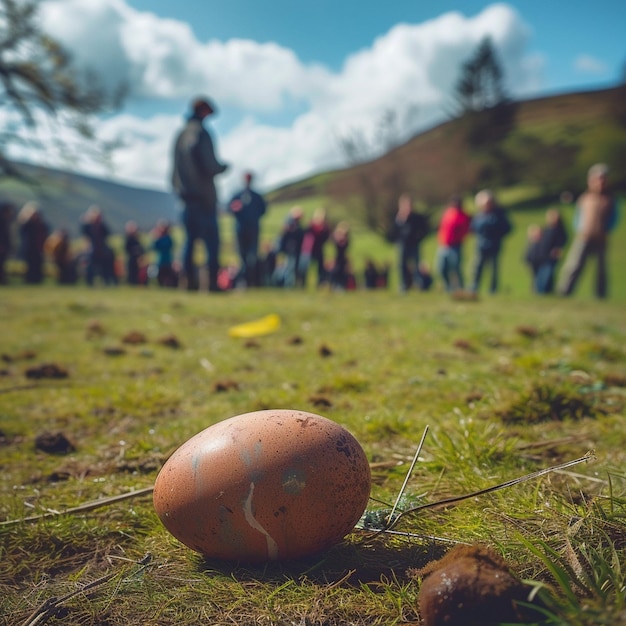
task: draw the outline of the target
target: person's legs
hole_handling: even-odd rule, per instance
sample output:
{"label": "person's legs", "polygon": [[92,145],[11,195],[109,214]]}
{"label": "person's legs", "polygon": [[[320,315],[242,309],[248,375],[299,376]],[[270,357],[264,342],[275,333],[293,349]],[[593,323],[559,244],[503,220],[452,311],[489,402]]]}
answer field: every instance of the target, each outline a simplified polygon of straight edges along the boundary
{"label": "person's legs", "polygon": [[464,285],[464,280],[461,265],[461,251],[459,246],[452,246],[448,248],[448,261],[450,285],[452,289],[463,289]]}
{"label": "person's legs", "polygon": [[490,293],[494,294],[497,292],[499,284],[499,251],[491,252],[490,259],[492,273],[491,276]]}
{"label": "person's legs", "polygon": [[409,267],[411,271],[413,284],[416,288],[420,289],[424,289],[423,279],[420,270],[420,260],[419,249],[416,245],[410,252]]}
{"label": "person's legs", "polygon": [[244,277],[248,286],[258,286],[258,239],[259,233],[257,228],[252,227],[241,234],[240,248],[240,252],[242,264],[243,277]]}
{"label": "person's legs", "polygon": [[554,277],[556,265],[554,261],[550,260],[542,263],[537,272],[535,279],[535,289],[538,294],[551,294],[554,290]]}
{"label": "person's legs", "polygon": [[410,286],[409,256],[405,245],[401,244],[400,243],[398,251],[399,257],[398,261],[399,281],[400,291],[406,291]]}
{"label": "person's legs", "polygon": [[473,273],[473,276],[471,289],[474,293],[478,292],[483,271],[486,260],[486,253],[481,250],[477,250]]}
{"label": "person's legs", "polygon": [[199,286],[198,276],[194,261],[194,249],[195,241],[200,235],[200,228],[198,223],[197,214],[194,210],[185,205],[182,216],[182,220],[186,235],[186,238],[183,251],[183,267],[186,277],[188,290],[197,290]]}
{"label": "person's legs", "polygon": [[589,251],[589,246],[587,242],[581,239],[575,239],[568,253],[559,282],[558,289],[559,294],[564,295],[570,295],[573,291],[577,281],[584,267]]}
{"label": "person's legs", "polygon": [[220,247],[219,228],[216,213],[205,213],[200,216],[200,227],[201,231],[200,236],[205,245],[207,256],[207,264],[209,272],[209,290],[214,291],[219,291],[217,280],[219,269],[219,255]]}
{"label": "person's legs", "polygon": [[606,298],[608,294],[607,291],[608,291],[607,287],[608,283],[607,278],[606,255],[606,244],[599,244],[596,250],[597,260],[596,289],[596,296],[599,298]]}
{"label": "person's legs", "polygon": [[449,248],[442,246],[440,246],[437,252],[436,262],[438,275],[440,275],[444,284],[446,291],[450,291],[449,264],[449,253],[448,255]]}

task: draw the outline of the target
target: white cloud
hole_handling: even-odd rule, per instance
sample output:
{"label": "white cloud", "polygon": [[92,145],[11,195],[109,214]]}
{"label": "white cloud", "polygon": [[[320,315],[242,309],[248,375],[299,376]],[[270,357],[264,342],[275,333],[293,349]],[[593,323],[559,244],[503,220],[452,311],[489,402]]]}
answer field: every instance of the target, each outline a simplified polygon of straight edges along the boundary
{"label": "white cloud", "polygon": [[[234,164],[233,172],[222,181],[222,189],[230,188],[243,168],[255,169],[259,185],[266,187],[341,163],[342,157],[337,138],[355,128],[372,133],[386,111],[394,111],[405,137],[442,118],[452,103],[452,92],[460,67],[485,35],[492,39],[505,72],[511,92],[519,96],[536,89],[540,79],[541,59],[524,56],[530,31],[516,12],[507,4],[496,4],[469,18],[453,11],[421,24],[399,24],[347,59],[337,73],[320,65],[303,63],[293,51],[272,43],[263,44],[248,40],[198,41],[189,25],[134,9],[121,0],[43,0],[42,9],[46,30],[73,51],[77,61],[93,67],[112,84],[123,80],[131,86],[127,108],[136,114],[123,114],[101,123],[103,136],[124,140],[114,159],[119,178],[162,188],[168,186],[171,138],[182,121],[178,118],[159,116],[142,119],[138,116],[141,100],[181,102],[198,93],[209,93],[221,109],[240,114],[242,121],[221,132],[216,141],[221,158]],[[264,122],[270,112],[276,120],[285,111],[281,124]],[[300,113],[294,116],[294,101]]]}
{"label": "white cloud", "polygon": [[575,58],[574,66],[577,71],[583,73],[597,75],[605,75],[608,71],[607,65],[603,62],[589,55],[583,54]]}

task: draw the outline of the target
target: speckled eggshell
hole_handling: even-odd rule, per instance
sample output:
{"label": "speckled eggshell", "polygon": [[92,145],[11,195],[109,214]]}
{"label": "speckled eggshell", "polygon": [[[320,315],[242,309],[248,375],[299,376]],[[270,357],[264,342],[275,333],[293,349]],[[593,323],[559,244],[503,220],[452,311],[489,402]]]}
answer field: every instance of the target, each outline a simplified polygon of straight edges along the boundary
{"label": "speckled eggshell", "polygon": [[154,490],[154,508],[167,529],[184,544],[208,557],[251,562],[292,559],[312,554],[339,542],[350,532],[365,510],[370,493],[371,475],[366,455],[358,442],[345,428],[326,418],[311,413],[285,409],[252,412],[226,419],[197,434],[175,451],[158,474]]}

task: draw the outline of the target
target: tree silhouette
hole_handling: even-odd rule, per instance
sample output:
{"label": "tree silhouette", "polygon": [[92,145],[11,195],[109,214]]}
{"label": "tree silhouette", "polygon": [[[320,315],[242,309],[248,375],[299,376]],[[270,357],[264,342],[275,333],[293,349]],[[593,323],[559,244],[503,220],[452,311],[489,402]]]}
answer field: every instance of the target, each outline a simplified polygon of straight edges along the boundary
{"label": "tree silhouette", "polygon": [[41,31],[37,20],[38,0],[0,0],[0,106],[4,111],[5,121],[0,129],[0,175],[19,175],[19,171],[6,156],[8,146],[13,143],[24,143],[28,141],[23,132],[24,127],[34,129],[46,118],[74,130],[79,137],[95,142],[93,127],[89,117],[120,104],[125,89],[121,88],[109,95],[101,86],[96,76],[88,72],[78,72],[69,55],[59,43]]}
{"label": "tree silhouette", "polygon": [[516,104],[508,98],[504,85],[504,73],[490,39],[486,37],[481,41],[472,55],[461,67],[460,75],[455,87],[454,95],[456,106],[465,129],[465,135],[468,146],[481,164],[476,183],[477,187],[511,184],[514,167],[514,161],[505,148],[504,141],[515,127]]}
{"label": "tree silhouette", "polygon": [[455,87],[455,97],[460,114],[471,112],[478,112],[501,105],[508,100],[504,86],[504,74],[498,59],[490,38],[486,37],[480,43],[473,54],[462,66],[460,76]]}

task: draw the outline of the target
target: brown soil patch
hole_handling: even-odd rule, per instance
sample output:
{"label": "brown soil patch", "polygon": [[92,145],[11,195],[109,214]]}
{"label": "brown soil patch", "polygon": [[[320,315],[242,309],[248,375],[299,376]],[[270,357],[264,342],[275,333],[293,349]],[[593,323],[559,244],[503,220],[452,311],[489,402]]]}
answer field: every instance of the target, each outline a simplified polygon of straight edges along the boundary
{"label": "brown soil patch", "polygon": [[25,377],[32,379],[62,379],[70,377],[67,369],[55,363],[46,363],[35,367],[30,368],[25,371]]}

